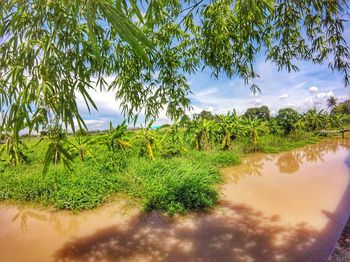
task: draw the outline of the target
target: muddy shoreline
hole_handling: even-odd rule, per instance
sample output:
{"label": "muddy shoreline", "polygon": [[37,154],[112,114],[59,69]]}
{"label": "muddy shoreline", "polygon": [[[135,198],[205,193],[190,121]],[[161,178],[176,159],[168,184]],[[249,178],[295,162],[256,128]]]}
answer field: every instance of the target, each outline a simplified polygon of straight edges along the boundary
{"label": "muddy shoreline", "polygon": [[328,261],[331,262],[339,262],[350,261],[350,219],[349,219],[345,228],[334,249]]}

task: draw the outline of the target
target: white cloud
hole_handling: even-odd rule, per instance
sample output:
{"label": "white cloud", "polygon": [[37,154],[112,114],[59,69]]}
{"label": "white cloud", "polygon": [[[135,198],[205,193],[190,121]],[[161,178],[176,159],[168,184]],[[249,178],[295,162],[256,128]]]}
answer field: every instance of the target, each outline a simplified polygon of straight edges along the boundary
{"label": "white cloud", "polygon": [[309,88],[309,90],[311,93],[315,93],[318,92],[319,89],[317,88],[319,87],[313,86]]}
{"label": "white cloud", "polygon": [[166,110],[162,109],[164,110],[160,110],[162,111],[160,112],[158,117],[154,123],[154,125],[159,126],[166,124],[171,124],[171,120],[167,117],[166,112]]}
{"label": "white cloud", "polygon": [[[262,92],[261,99],[263,104],[268,106],[271,111],[277,111],[281,108],[286,107],[292,107],[300,111],[305,111],[311,107],[323,108],[327,109],[327,98],[333,95],[338,98],[345,100],[348,92],[345,88],[340,74],[334,74],[328,70],[327,66],[321,65],[316,65],[311,63],[299,62],[298,65],[301,71],[289,73],[284,71],[279,72],[276,66],[272,63],[261,60],[257,64],[257,72],[262,77],[256,81]],[[249,98],[241,93],[239,98],[248,100]],[[244,111],[250,105],[248,104],[240,110]]]}
{"label": "white cloud", "polygon": [[209,88],[204,90],[200,92],[197,92],[195,95],[195,97],[196,97],[200,99],[200,98],[205,97],[209,95],[211,95],[217,93],[218,89],[216,88]]}
{"label": "white cloud", "polygon": [[105,130],[109,123],[109,120],[105,119],[101,120],[102,119],[89,119],[84,121],[87,126],[89,130]]}
{"label": "white cloud", "polygon": [[316,98],[318,99],[322,99],[327,98],[334,96],[334,94],[332,90],[328,92],[323,92],[316,94]]}
{"label": "white cloud", "polygon": [[284,100],[288,98],[288,94],[283,94],[279,96],[279,99]]}
{"label": "white cloud", "polygon": [[307,97],[305,100],[306,103],[312,104],[313,102],[313,98],[311,97]]}
{"label": "white cloud", "polygon": [[204,110],[210,111],[216,114],[226,113],[228,110],[232,110],[238,103],[242,103],[242,100],[231,97],[224,97],[218,93],[219,88],[209,88],[202,91],[194,92],[193,98],[191,97],[193,103],[191,112],[189,112],[190,114],[199,113]]}
{"label": "white cloud", "polygon": [[[120,108],[120,102],[119,102],[115,99],[115,95],[113,92],[101,91],[89,90],[89,94],[95,103],[97,107],[98,111],[104,114],[108,114],[112,115],[115,114],[119,114],[121,113]],[[87,112],[87,110],[85,102],[82,95],[78,93],[77,97],[77,101],[79,109],[84,112],[84,111]]]}
{"label": "white cloud", "polygon": [[349,99],[349,95],[346,94],[344,95],[337,96],[338,102],[342,102],[348,99]]}
{"label": "white cloud", "polygon": [[256,99],[252,101],[252,105],[253,104],[257,106],[262,104],[262,100],[260,99]]}

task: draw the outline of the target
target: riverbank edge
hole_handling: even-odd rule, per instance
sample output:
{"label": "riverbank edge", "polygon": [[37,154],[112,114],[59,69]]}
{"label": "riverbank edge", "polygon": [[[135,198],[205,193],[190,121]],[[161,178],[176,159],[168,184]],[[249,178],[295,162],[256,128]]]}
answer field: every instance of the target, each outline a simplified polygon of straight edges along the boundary
{"label": "riverbank edge", "polygon": [[350,217],[343,231],[334,248],[328,260],[328,262],[339,262],[350,261]]}
{"label": "riverbank edge", "polygon": [[[65,210],[73,213],[78,214],[82,212],[92,210],[117,201],[122,201],[126,202],[129,207],[134,208],[140,208],[143,212],[147,212],[150,210],[143,210],[142,208],[141,201],[138,199],[123,193],[118,192],[107,196],[105,200],[102,204],[89,208],[78,210],[74,210],[63,208],[58,208],[53,205],[32,201],[19,201],[15,199],[9,199],[0,201],[0,204],[11,205],[18,205],[23,206],[56,212],[61,210]],[[276,154],[286,152],[305,147],[305,146],[318,143],[329,137],[324,137],[315,135],[298,141],[285,143],[280,147],[275,148],[269,147],[265,150],[258,153],[265,154],[269,153]],[[225,183],[225,179],[220,169],[224,167],[235,166],[241,164],[244,159],[253,153],[244,153],[240,148],[232,149],[232,153],[238,154],[240,159],[239,163],[231,164],[221,164],[217,163],[216,168],[221,175],[221,179],[216,183],[215,188],[217,189],[217,193],[220,194],[220,190],[221,186]],[[218,206],[221,200],[217,200],[219,201],[212,207],[207,210],[203,210],[204,212],[214,208]],[[183,214],[202,212],[197,210],[190,210],[187,212]],[[337,138],[337,136],[331,136],[331,138]],[[166,213],[162,211],[158,210],[160,213]]]}

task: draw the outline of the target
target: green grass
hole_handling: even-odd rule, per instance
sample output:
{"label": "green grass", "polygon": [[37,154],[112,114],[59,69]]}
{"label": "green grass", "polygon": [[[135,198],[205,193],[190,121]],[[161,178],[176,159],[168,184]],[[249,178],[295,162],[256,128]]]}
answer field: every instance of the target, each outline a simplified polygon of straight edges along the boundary
{"label": "green grass", "polygon": [[146,210],[159,210],[170,214],[179,213],[185,213],[189,210],[198,211],[206,209],[215,205],[218,198],[218,194],[214,186],[221,180],[220,172],[214,166],[203,161],[192,161],[188,159],[180,158],[169,160],[160,159],[152,162],[148,161],[144,161],[134,162],[129,168],[129,172],[137,185],[136,190],[130,192],[135,196],[141,198],[143,205]]}
{"label": "green grass", "polygon": [[281,137],[282,136],[267,135],[260,137],[258,141],[257,150],[248,139],[243,139],[238,142],[238,149],[245,153],[249,153],[257,151],[263,153],[277,153],[287,151],[306,146],[306,145],[315,143],[320,141],[321,137],[316,136],[309,133],[302,132],[302,133]]}
{"label": "green grass", "polygon": [[77,159],[74,163],[74,172],[68,172],[61,165],[50,167],[48,174],[42,175],[42,160],[45,150],[45,144],[34,147],[34,143],[29,143],[30,153],[30,164],[24,164],[17,166],[8,166],[2,163],[0,169],[4,172],[0,177],[0,200],[9,200],[24,203],[29,202],[54,207],[58,209],[67,209],[75,211],[92,208],[101,205],[114,195],[120,194],[140,202],[145,210],[157,209],[169,214],[180,213],[185,213],[190,210],[198,211],[207,209],[215,205],[219,197],[215,185],[222,179],[218,167],[225,165],[231,165],[239,163],[239,156],[233,152],[215,152],[211,153],[195,152],[188,152],[185,156],[167,159],[157,158],[153,161],[138,156],[132,152],[121,152],[112,153],[107,151],[104,146],[95,145],[93,149],[94,157],[82,162]]}
{"label": "green grass", "polygon": [[[77,211],[94,208],[101,205],[113,197],[120,195],[139,204],[145,211],[158,210],[172,215],[178,213],[183,214],[190,211],[199,211],[211,208],[217,203],[219,194],[217,185],[223,180],[220,171],[220,167],[240,164],[242,153],[251,152],[251,143],[247,140],[235,141],[232,151],[223,151],[216,149],[206,152],[188,150],[182,156],[170,158],[163,158],[156,156],[155,162],[143,157],[139,157],[134,151],[118,151],[114,153],[110,152],[102,145],[93,145],[91,149],[94,156],[82,162],[77,158],[73,166],[74,172],[69,172],[61,165],[51,166],[46,175],[42,174],[42,163],[47,145],[43,143],[36,146],[37,140],[27,141],[29,146],[28,153],[30,163],[12,167],[0,161],[0,201],[9,201],[23,203],[32,203],[56,208]],[[281,152],[315,142],[319,139],[311,135],[304,136],[283,138],[268,136],[259,139],[259,151],[264,152]]]}

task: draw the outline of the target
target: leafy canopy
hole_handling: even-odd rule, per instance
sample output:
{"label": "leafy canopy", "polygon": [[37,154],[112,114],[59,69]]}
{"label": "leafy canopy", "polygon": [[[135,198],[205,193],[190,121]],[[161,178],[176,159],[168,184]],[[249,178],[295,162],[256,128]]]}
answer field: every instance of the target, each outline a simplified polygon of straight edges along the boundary
{"label": "leafy canopy", "polygon": [[89,110],[97,107],[88,92],[96,88],[112,91],[120,102],[124,114],[134,120],[142,111],[148,119],[156,116],[163,108],[171,118],[180,117],[190,106],[189,94],[190,90],[186,77],[205,67],[210,68],[215,77],[224,74],[230,77],[237,75],[250,84],[253,91],[260,89],[253,82],[258,77],[254,65],[257,54],[263,52],[267,60],[274,62],[280,70],[299,70],[295,63],[298,59],[320,63],[329,62],[329,69],[343,73],[345,85],[349,84],[350,50],[344,38],[344,24],[348,9],[347,0],[284,0],[187,0],[183,1],[175,0],[129,0],[1,0],[0,5],[0,109],[4,111],[3,128],[18,131],[15,123],[21,121],[31,130],[38,129],[52,118],[58,118],[66,127],[71,126],[74,130],[75,120],[81,128],[85,126],[79,112],[76,97],[81,94]]}
{"label": "leafy canopy", "polygon": [[297,124],[301,117],[297,111],[291,108],[283,108],[278,111],[278,114],[276,118],[278,123],[282,128],[285,134],[289,134],[297,128]]}
{"label": "leafy canopy", "polygon": [[268,107],[266,106],[262,106],[260,107],[248,108],[244,115],[246,117],[252,119],[256,119],[254,118],[265,120],[269,120],[270,118],[270,111]]}
{"label": "leafy canopy", "polygon": [[339,105],[334,106],[331,112],[332,115],[337,114],[341,114],[350,115],[350,100],[345,100],[345,101],[338,104]]}

